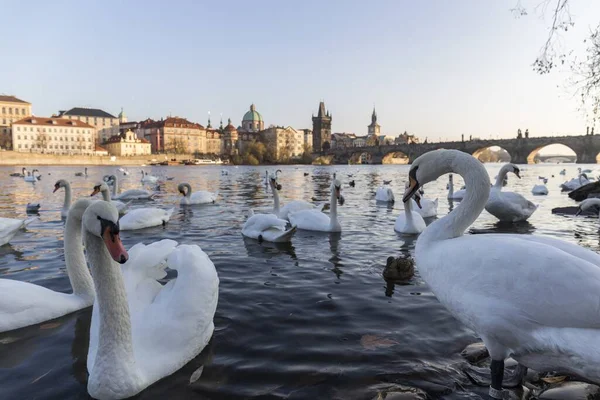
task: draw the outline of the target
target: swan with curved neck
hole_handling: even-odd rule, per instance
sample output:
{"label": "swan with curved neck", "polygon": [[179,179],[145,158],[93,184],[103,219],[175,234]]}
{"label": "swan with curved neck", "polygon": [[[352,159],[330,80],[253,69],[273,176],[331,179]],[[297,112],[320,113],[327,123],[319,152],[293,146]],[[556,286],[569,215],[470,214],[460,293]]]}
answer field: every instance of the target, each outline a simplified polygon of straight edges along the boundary
{"label": "swan with curved neck", "polygon": [[504,181],[508,172],[513,172],[520,180],[520,170],[516,165],[509,163],[502,167],[498,175],[495,183],[490,190],[490,195],[485,207],[486,211],[493,215],[501,221],[508,222],[517,222],[527,220],[536,210],[537,206],[520,194],[507,191],[502,191]]}
{"label": "swan with curved neck", "polygon": [[341,183],[338,179],[334,178],[330,188],[331,192],[330,199],[330,211],[329,216],[320,211],[315,209],[303,210],[295,212],[289,214],[289,218],[291,225],[304,230],[331,232],[341,232],[342,228],[338,220],[338,204],[343,205],[345,201],[342,193]]}
{"label": "swan with curved neck", "polygon": [[72,195],[70,183],[64,179],[60,179],[55,183],[53,193],[54,193],[61,188],[64,188],[65,194],[63,204],[61,211],[61,217],[67,217],[71,203],[72,199]]}
{"label": "swan with curved neck", "polygon": [[192,186],[188,183],[180,183],[178,186],[178,190],[184,197],[181,199],[180,204],[186,205],[215,203],[218,197],[219,192],[218,191],[214,193],[206,191],[197,191],[192,193]]}
{"label": "swan with curved neck", "polygon": [[131,201],[124,203],[120,201],[116,200],[111,200],[110,190],[105,182],[102,182],[94,186],[93,191],[90,196],[91,197],[95,196],[97,193],[101,193],[103,200],[109,202],[116,207],[120,215],[123,215],[127,213],[129,205],[131,204]]}
{"label": "swan with curved neck", "polygon": [[279,191],[282,189],[282,185],[278,181],[278,173],[281,173],[281,170],[277,170],[275,174],[271,174],[269,178],[268,183],[271,188],[273,194],[274,204],[273,214],[274,214],[279,218],[289,221],[289,215],[296,212],[304,210],[313,210],[322,211],[324,204],[316,205],[303,200],[293,200],[286,203],[282,208],[280,205]]}
{"label": "swan with curved neck", "polygon": [[117,262],[123,264],[123,270],[127,267],[128,255],[119,238],[118,211],[109,202],[94,202],[83,215],[84,241],[97,295],[90,331],[90,345],[88,353],[88,392],[92,397],[100,399],[120,399],[134,396],[156,381],[177,371],[202,351],[210,339],[214,330],[213,317],[217,307],[219,281],[214,265],[203,251],[196,245],[181,245],[154,262],[160,263],[166,259],[165,267],[177,270],[177,277],[163,286],[155,280],[145,285],[153,284],[152,296],[142,301],[138,299],[128,299],[125,280]]}
{"label": "swan with curved neck", "polygon": [[454,150],[437,150],[423,155],[415,160],[409,172],[410,185],[404,196],[405,201],[422,185],[450,172],[458,173],[464,178],[467,189],[462,203],[445,217],[430,224],[416,241],[415,258],[421,275],[442,304],[458,319],[481,337],[490,353],[492,380],[490,395],[494,398],[502,398],[504,360],[510,355],[521,364],[515,377],[518,384],[528,367],[541,371],[555,370],[581,376],[596,383],[600,383],[600,351],[596,345],[600,332],[600,312],[597,306],[600,301],[600,256],[592,251],[564,241],[531,235],[505,234],[463,235],[464,231],[474,222],[486,205],[490,191],[489,175],[478,160],[462,152]]}
{"label": "swan with curved neck", "polygon": [[111,175],[107,177],[110,183],[111,181],[113,186],[112,200],[141,200],[152,199],[155,194],[145,190],[139,189],[132,189],[124,191],[119,194],[119,181],[116,175]]}
{"label": "swan with curved neck", "polygon": [[41,286],[25,282],[7,279],[0,279],[0,331],[2,332],[33,325],[68,314],[81,309],[91,306],[94,301],[95,293],[93,282],[86,263],[82,244],[81,224],[83,213],[92,202],[88,199],[81,199],[72,204],[67,217],[64,232],[64,250],[66,270],[73,290],[72,294],[56,292]]}
{"label": "swan with curved neck", "polygon": [[[427,227],[421,215],[417,212],[412,210],[413,199],[411,198],[404,202],[404,212],[399,215],[396,220],[394,230],[397,232],[410,235],[419,234]],[[413,196],[418,207],[421,207],[420,202],[420,194],[417,190]]]}

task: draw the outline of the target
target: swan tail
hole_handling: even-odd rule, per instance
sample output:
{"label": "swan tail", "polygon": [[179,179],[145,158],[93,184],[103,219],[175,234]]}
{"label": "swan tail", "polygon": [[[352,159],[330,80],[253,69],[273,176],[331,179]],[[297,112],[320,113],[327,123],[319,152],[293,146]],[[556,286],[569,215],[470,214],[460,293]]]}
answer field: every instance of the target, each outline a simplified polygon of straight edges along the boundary
{"label": "swan tail", "polygon": [[248,213],[248,218],[250,218],[255,215],[254,210],[252,209],[250,209]]}
{"label": "swan tail", "polygon": [[172,208],[164,211],[166,211],[166,213],[167,221],[171,217],[175,209],[176,208]]}
{"label": "swan tail", "polygon": [[23,221],[22,229],[28,226],[30,224],[38,219],[37,217],[31,217],[33,218],[28,218]]}
{"label": "swan tail", "polygon": [[274,238],[273,242],[280,242],[278,243],[285,242],[289,242],[296,231],[298,227],[294,226],[292,228],[284,232],[280,235]]}

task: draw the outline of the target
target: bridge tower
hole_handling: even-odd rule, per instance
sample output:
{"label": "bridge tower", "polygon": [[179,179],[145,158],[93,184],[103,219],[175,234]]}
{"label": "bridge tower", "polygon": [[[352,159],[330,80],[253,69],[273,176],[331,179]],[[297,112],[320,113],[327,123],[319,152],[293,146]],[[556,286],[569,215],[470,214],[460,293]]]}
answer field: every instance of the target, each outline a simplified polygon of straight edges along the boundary
{"label": "bridge tower", "polygon": [[328,110],[327,112],[323,101],[321,100],[317,117],[312,116],[313,126],[313,151],[316,152],[328,151],[331,147],[331,127],[332,117]]}

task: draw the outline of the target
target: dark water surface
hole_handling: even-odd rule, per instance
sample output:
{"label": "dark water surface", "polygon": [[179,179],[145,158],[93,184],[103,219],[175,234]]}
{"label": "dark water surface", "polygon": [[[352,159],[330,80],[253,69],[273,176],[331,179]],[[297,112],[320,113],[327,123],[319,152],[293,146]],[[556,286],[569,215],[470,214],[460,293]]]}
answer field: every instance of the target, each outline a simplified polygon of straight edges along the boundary
{"label": "dark water surface", "polygon": [[[343,231],[340,235],[298,231],[290,246],[277,246],[244,239],[240,232],[250,208],[272,208],[272,199],[262,184],[265,167],[147,167],[149,173],[176,177],[162,185],[154,205],[177,207],[168,226],[121,232],[126,247],[167,238],[201,246],[215,264],[221,281],[215,334],[205,350],[181,370],[146,389],[137,397],[146,399],[374,399],[380,390],[397,384],[422,389],[432,398],[455,399],[476,399],[483,391],[473,385],[462,371],[461,349],[478,339],[443,308],[418,275],[405,285],[388,284],[381,275],[387,257],[413,253],[416,237],[404,237],[394,232],[394,222],[403,207],[399,200],[393,208],[375,205],[374,192],[384,179],[389,180],[398,200],[401,195],[409,166],[380,166],[281,167],[282,204],[291,199],[328,200],[331,175],[335,170],[342,179],[346,202],[339,212]],[[104,173],[115,172],[113,167],[88,167],[90,177],[74,177],[81,167],[40,167],[44,179],[35,185],[7,176],[20,168],[1,167],[0,172],[0,216],[24,218],[27,202],[42,202],[39,219],[0,250],[0,272],[3,278],[32,282],[59,291],[70,292],[63,254],[62,192],[51,194],[55,180],[62,178],[70,180],[75,198],[89,195]],[[47,323],[0,335],[0,399],[88,399],[86,360],[91,308]],[[557,186],[576,175],[576,165],[567,165],[567,178],[557,174],[565,165],[539,165],[523,167],[521,181],[510,175],[508,188],[541,205],[528,222],[514,226],[501,226],[485,210],[472,228],[494,231],[550,235],[599,251],[598,219],[551,215],[551,208],[575,204]],[[180,207],[176,185],[185,180],[196,190],[220,190],[218,205]],[[439,198],[438,218],[446,215],[452,206],[446,199],[446,176],[425,188],[427,198]],[[532,196],[531,189],[540,174],[549,178],[549,196]],[[140,168],[130,168],[131,174],[121,182],[122,189],[139,188]],[[492,179],[501,165],[487,164]],[[191,383],[190,378],[201,367],[201,378]],[[354,178],[357,187],[348,187],[347,182]],[[463,181],[455,179],[458,189]]]}

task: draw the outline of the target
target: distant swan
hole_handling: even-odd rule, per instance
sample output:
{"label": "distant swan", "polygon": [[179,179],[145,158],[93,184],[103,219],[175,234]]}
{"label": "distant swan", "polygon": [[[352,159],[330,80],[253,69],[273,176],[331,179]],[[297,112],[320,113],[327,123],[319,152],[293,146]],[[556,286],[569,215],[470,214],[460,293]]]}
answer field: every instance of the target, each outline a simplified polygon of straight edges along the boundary
{"label": "distant swan", "polygon": [[215,203],[218,197],[219,193],[218,191],[214,192],[202,191],[192,192],[191,184],[185,183],[180,183],[178,186],[178,190],[184,197],[181,199],[180,204],[185,205],[191,205],[204,204]]}
{"label": "distant swan", "polygon": [[145,200],[152,199],[156,194],[146,190],[138,189],[132,189],[124,191],[119,194],[119,181],[116,175],[109,175],[109,182],[112,182],[113,187],[112,200]]}
{"label": "distant swan", "polygon": [[395,198],[392,189],[388,187],[384,186],[381,186],[376,189],[376,193],[375,200],[378,202],[394,203],[395,202]]}
{"label": "distant swan", "polygon": [[420,204],[418,205],[415,200],[416,199],[411,199],[412,205],[411,203],[412,210],[420,214],[424,218],[431,218],[437,216],[438,199],[433,200],[427,199],[423,197],[424,193],[423,191],[420,191]]}
{"label": "distant swan", "polygon": [[[413,235],[421,233],[426,227],[423,217],[417,212],[412,210],[413,199],[411,198],[404,202],[404,211],[399,214],[396,220],[394,230],[400,233]],[[420,206],[420,197],[417,191],[414,196],[417,206]]]}
{"label": "distant swan", "polygon": [[150,175],[146,172],[142,170],[142,172],[141,170],[142,176],[141,181],[145,183],[155,183],[158,181],[158,177],[156,176]]}
{"label": "distant swan", "polygon": [[465,195],[466,191],[465,189],[461,189],[455,192],[454,191],[453,179],[453,175],[449,173],[449,181],[447,185],[448,193],[448,194],[447,198],[450,200],[454,200],[461,201]]}
{"label": "distant swan", "polygon": [[295,212],[289,214],[289,218],[291,225],[303,230],[330,232],[341,232],[342,228],[338,220],[337,209],[337,203],[339,202],[340,206],[344,204],[344,198],[341,192],[341,183],[338,179],[334,178],[330,188],[331,193],[330,200],[330,211],[329,216],[320,211],[315,209],[303,210]]}
{"label": "distant swan", "polygon": [[[171,251],[158,253],[153,249],[153,245],[136,245],[129,252],[145,257],[147,266],[143,268],[139,265],[127,266],[128,255],[119,238],[118,211],[107,202],[99,201],[91,205],[83,216],[84,241],[97,296],[92,315],[87,365],[89,376],[87,386],[88,392],[92,397],[100,399],[120,399],[134,396],[153,383],[177,371],[200,353],[208,343],[214,331],[213,321],[218,301],[219,279],[215,268],[207,254],[196,245],[180,245]],[[164,277],[166,267],[177,271],[177,277],[162,285],[156,280]],[[128,286],[135,282],[144,289],[138,289],[136,298],[128,297]],[[168,240],[156,243],[161,247],[169,242],[176,243]],[[133,279],[127,275],[136,275],[138,279]],[[114,260],[122,264],[122,269]]]}
{"label": "distant swan", "polygon": [[583,200],[579,205],[577,211],[575,215],[579,215],[584,211],[591,210],[598,214],[599,212],[600,214],[600,199],[598,198],[590,198]]}
{"label": "distant swan", "polygon": [[101,193],[103,200],[111,203],[118,210],[120,215],[123,215],[127,213],[132,201],[126,203],[116,200],[111,200],[110,190],[105,182],[102,182],[94,186],[93,191],[90,196],[94,197],[97,193]]}
{"label": "distant swan", "polygon": [[249,218],[245,223],[242,229],[242,235],[254,239],[261,241],[275,242],[278,243],[291,241],[291,238],[296,230],[295,226],[288,230],[286,230],[287,221],[279,218],[273,214],[254,214],[251,209]]}
{"label": "distant swan", "polygon": [[492,398],[502,398],[504,360],[510,356],[520,363],[515,377],[520,381],[528,367],[540,371],[555,371],[577,375],[600,384],[600,352],[597,345],[600,334],[600,313],[597,306],[600,302],[600,255],[584,248],[561,240],[531,235],[507,234],[463,235],[464,231],[477,219],[488,201],[490,182],[487,172],[478,160],[458,150],[438,150],[426,153],[414,161],[409,172],[410,186],[403,199],[408,199],[419,187],[449,172],[459,173],[466,180],[467,192],[462,203],[449,214],[429,225],[416,241],[415,258],[421,275],[442,304],[459,320],[481,337],[491,356],[492,383],[490,393]]}
{"label": "distant swan", "polygon": [[[38,285],[22,281],[0,278],[0,333],[36,324],[65,315],[92,305],[95,294],[92,278],[88,270],[82,245],[81,224],[83,212],[92,202],[87,199],[81,199],[74,203],[68,214],[64,230],[64,251],[66,270],[73,290],[72,294],[57,292]],[[3,222],[0,218],[0,227]]]}
{"label": "distant swan", "polygon": [[325,204],[318,205],[318,206],[303,200],[294,200],[287,203],[282,207],[280,207],[279,191],[283,186],[277,182],[277,172],[281,172],[279,169],[275,174],[271,174],[269,180],[269,185],[273,194],[274,204],[273,213],[280,218],[288,221],[290,214],[300,211],[307,210],[313,210],[321,212]]}
{"label": "distant swan", "polygon": [[514,222],[525,221],[534,213],[537,208],[535,204],[526,199],[520,194],[512,192],[502,191],[503,184],[502,183],[508,172],[513,172],[516,176],[520,178],[520,170],[516,165],[509,163],[503,166],[498,174],[496,182],[490,190],[489,199],[485,207],[486,211],[493,215],[501,221],[508,222]]}

